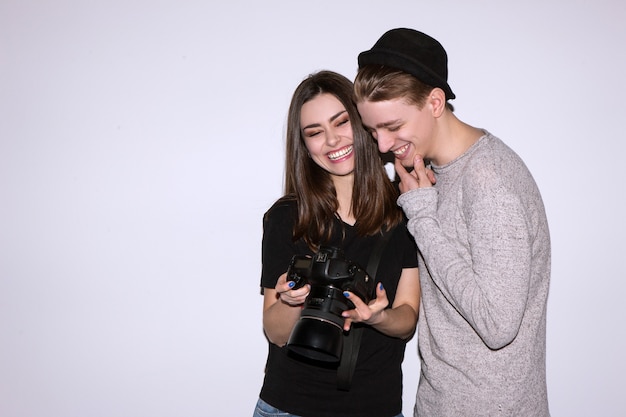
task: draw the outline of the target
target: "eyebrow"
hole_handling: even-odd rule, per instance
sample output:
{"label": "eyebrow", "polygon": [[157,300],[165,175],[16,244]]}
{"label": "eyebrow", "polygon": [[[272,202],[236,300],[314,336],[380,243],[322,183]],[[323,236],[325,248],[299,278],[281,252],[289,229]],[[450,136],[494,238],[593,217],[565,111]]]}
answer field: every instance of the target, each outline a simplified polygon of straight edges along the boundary
{"label": "eyebrow", "polygon": [[400,123],[400,119],[396,119],[396,120],[389,121],[380,123],[375,126],[377,128],[384,128]]}
{"label": "eyebrow", "polygon": [[[330,119],[329,119],[331,122],[335,120],[343,114],[348,112],[346,111],[348,110],[343,110],[330,117]],[[308,128],[318,127],[321,126],[319,123],[315,123],[303,127],[302,130],[304,130]]]}

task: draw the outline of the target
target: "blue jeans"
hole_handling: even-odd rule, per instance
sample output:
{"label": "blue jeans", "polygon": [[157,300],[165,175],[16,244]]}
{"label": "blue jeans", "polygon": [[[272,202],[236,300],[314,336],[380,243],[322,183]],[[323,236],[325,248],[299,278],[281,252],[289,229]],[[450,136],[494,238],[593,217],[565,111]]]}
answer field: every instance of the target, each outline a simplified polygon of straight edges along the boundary
{"label": "blue jeans", "polygon": [[259,398],[254,411],[253,417],[299,417],[299,416],[282,411],[272,406]]}
{"label": "blue jeans", "polygon": [[[282,411],[268,404],[261,399],[259,399],[256,405],[253,417],[299,417],[299,416]],[[394,417],[403,417],[403,413],[401,413]]]}

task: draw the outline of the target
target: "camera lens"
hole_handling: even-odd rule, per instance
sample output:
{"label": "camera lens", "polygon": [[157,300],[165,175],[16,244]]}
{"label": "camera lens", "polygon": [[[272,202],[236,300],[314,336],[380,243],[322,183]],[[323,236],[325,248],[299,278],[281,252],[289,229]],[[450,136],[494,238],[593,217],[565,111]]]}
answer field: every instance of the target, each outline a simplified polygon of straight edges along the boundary
{"label": "camera lens", "polygon": [[288,347],[292,352],[305,357],[319,361],[328,362],[339,362],[343,346],[343,329],[332,322],[316,317],[301,317],[295,326],[292,332],[288,343]]}

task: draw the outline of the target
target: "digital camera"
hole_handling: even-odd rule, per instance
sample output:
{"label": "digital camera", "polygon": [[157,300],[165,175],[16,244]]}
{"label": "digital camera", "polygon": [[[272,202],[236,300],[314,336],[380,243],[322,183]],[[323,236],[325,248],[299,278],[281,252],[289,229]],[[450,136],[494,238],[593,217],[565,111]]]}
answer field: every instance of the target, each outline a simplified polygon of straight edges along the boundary
{"label": "digital camera", "polygon": [[354,304],[343,295],[343,291],[350,291],[366,303],[375,297],[375,282],[359,265],[346,259],[342,250],[331,246],[321,246],[318,252],[312,257],[297,255],[293,256],[287,272],[287,280],[295,282],[293,289],[297,289],[308,283],[312,287],[306,299],[299,319],[291,333],[287,345],[288,349],[297,354],[317,361],[336,362],[340,361],[343,344],[343,325],[345,320],[341,315],[343,311],[354,308]]}

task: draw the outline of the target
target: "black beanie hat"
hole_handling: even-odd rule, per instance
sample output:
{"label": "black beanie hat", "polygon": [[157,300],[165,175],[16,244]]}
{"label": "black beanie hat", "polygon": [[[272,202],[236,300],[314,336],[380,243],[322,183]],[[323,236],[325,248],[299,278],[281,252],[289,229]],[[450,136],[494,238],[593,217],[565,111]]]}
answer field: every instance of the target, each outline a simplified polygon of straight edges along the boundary
{"label": "black beanie hat", "polygon": [[402,28],[397,28],[388,31],[382,35],[370,50],[360,53],[358,57],[359,68],[370,64],[386,66],[403,71],[412,75],[422,82],[433,87],[439,87],[445,92],[446,100],[454,99],[455,95],[448,84],[447,55],[442,45],[435,39],[421,32],[412,29]]}

